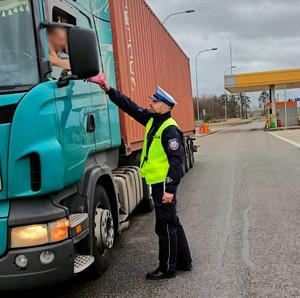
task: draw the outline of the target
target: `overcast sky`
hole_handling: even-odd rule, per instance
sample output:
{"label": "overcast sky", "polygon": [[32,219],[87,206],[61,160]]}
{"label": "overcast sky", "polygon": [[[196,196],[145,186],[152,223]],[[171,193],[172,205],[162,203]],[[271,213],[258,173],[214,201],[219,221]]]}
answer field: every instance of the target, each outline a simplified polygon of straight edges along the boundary
{"label": "overcast sky", "polygon": [[[233,51],[233,63],[237,68],[232,71],[236,73],[282,69],[300,67],[300,0],[171,0],[146,0],[158,17],[162,20],[171,13],[191,9],[197,11],[192,14],[185,14],[174,16],[168,19],[165,25],[176,40],[190,58],[192,75],[193,89],[195,95],[195,56],[200,50],[217,47],[218,51],[202,53],[198,59],[199,83],[200,94],[222,94],[224,86],[223,79],[225,69],[230,66],[229,44],[231,40]],[[300,90],[287,90],[287,97],[300,97]],[[279,96],[283,98],[283,91],[279,91]],[[253,99],[258,96],[256,94],[252,94]]]}

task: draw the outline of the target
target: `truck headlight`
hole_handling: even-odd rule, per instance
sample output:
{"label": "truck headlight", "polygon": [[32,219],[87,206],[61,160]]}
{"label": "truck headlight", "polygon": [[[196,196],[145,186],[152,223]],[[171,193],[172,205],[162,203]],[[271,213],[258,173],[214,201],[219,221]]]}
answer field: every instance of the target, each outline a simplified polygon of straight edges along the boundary
{"label": "truck headlight", "polygon": [[48,227],[45,223],[40,225],[30,225],[26,226],[16,227],[11,230],[11,248],[24,247],[35,246],[44,244],[48,243]]}
{"label": "truck headlight", "polygon": [[70,225],[70,221],[64,218],[57,221],[46,224],[37,224],[25,226],[15,227],[11,229],[11,238],[10,247],[12,248],[31,247],[51,243],[58,242],[67,239],[69,235],[68,229]]}

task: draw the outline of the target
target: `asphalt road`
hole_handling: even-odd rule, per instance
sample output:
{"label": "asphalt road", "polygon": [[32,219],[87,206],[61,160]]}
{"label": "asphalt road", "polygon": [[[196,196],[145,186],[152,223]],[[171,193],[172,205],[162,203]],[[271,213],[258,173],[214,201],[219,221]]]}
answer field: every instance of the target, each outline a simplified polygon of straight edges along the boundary
{"label": "asphalt road", "polygon": [[36,296],[43,297],[47,293],[52,297],[211,297],[300,297],[300,228],[299,224],[300,214],[300,149],[263,131],[264,122],[256,122],[251,124],[233,127],[198,140],[200,146],[194,167],[183,179],[179,189],[178,212],[189,239],[194,261],[194,271],[186,273],[179,273],[175,279],[162,281],[146,281],[144,277],[147,271],[155,269],[157,265],[157,241],[154,231],[154,214],[139,215],[132,218],[130,229],[122,233],[118,239],[112,253],[114,262],[104,276],[95,281],[83,281],[82,276],[64,284],[45,291],[34,292]]}

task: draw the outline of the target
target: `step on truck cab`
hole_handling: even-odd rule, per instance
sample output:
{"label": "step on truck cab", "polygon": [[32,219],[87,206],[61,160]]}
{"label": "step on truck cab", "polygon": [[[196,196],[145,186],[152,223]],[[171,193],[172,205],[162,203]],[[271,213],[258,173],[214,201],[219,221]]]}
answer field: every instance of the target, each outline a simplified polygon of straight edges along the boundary
{"label": "step on truck cab", "polygon": [[[153,207],[148,188],[140,177],[137,166],[140,149],[131,154],[125,152],[120,130],[120,119],[117,107],[108,100],[106,94],[97,86],[84,80],[101,72],[105,72],[111,85],[116,86],[115,59],[113,49],[113,39],[110,20],[109,1],[99,0],[0,0],[0,209],[0,291],[23,289],[48,285],[64,281],[86,269],[92,275],[100,275],[110,266],[109,250],[113,245],[115,236],[123,229],[128,227],[128,216],[141,202],[145,209],[151,211]],[[67,34],[67,41],[61,57],[70,63],[70,72],[52,64],[50,54],[53,49],[49,41],[49,31],[54,28],[63,28]],[[192,160],[192,139],[187,138],[186,160]]]}

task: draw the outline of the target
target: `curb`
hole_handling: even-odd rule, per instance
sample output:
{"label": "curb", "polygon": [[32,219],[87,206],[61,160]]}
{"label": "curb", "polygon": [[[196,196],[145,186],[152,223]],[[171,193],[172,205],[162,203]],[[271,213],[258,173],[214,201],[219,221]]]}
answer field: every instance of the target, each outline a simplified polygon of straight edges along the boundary
{"label": "curb", "polygon": [[202,134],[198,134],[194,137],[198,138],[208,137],[206,136],[208,136],[219,132],[223,130],[221,129],[205,134],[200,135]]}
{"label": "curb", "polygon": [[274,128],[264,129],[268,132],[277,131],[294,130],[300,129],[300,126],[292,126],[288,127],[280,127]]}

